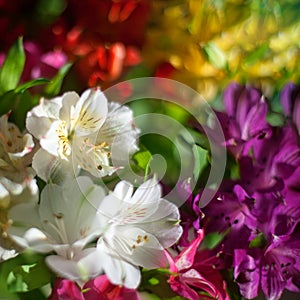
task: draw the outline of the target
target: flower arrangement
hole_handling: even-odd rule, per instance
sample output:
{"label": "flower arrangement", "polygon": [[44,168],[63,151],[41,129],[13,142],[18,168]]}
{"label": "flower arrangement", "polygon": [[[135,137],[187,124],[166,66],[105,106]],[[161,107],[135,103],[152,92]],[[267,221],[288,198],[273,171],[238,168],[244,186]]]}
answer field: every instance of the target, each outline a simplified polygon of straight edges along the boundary
{"label": "flower arrangement", "polygon": [[300,291],[300,130],[299,39],[298,2],[294,1],[209,1],[88,0],[12,1],[0,3],[0,215],[0,299],[19,300],[168,299],[297,299]]}

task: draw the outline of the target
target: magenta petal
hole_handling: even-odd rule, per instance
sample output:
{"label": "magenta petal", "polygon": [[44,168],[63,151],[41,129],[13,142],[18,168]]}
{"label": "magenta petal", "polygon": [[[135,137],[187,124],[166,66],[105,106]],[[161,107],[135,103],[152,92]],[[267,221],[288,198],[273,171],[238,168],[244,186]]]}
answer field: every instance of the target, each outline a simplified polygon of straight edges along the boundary
{"label": "magenta petal", "polygon": [[[294,109],[293,114],[293,121],[297,129],[299,135],[300,133],[300,91],[299,92],[298,100],[297,102]],[[299,89],[300,90],[300,87]]]}
{"label": "magenta petal", "polygon": [[215,298],[217,298],[218,293],[215,288],[213,284],[212,284],[207,280],[199,274],[200,273],[193,269],[191,269],[182,276],[185,283],[189,285],[197,288],[206,292],[210,295]]}
{"label": "magenta petal", "polygon": [[276,269],[271,266],[267,267],[269,268],[263,268],[262,271],[262,276],[261,281],[262,289],[267,299],[277,300],[280,299],[282,293],[285,287],[286,282],[282,278],[281,274],[278,273]]}
{"label": "magenta petal", "polygon": [[[300,100],[300,96],[299,92],[300,90],[299,86],[298,86],[293,83],[289,83],[285,85],[281,92],[280,98],[283,110],[286,116],[291,117],[293,113],[295,103],[297,98],[299,98]],[[299,93],[299,97],[297,97],[298,95]]]}
{"label": "magenta petal", "polygon": [[249,112],[247,116],[247,121],[243,129],[242,135],[242,139],[248,138],[251,137],[258,136],[261,134],[265,133],[265,134],[270,132],[269,127],[266,122],[266,118],[268,110],[268,108],[266,103],[262,98]]}
{"label": "magenta petal", "polygon": [[107,288],[108,284],[108,280],[107,280],[106,276],[102,275],[104,276],[99,276],[96,278],[87,282],[83,287],[84,295],[85,300],[109,300],[108,296],[103,291]]}
{"label": "magenta petal", "polygon": [[180,254],[175,260],[176,268],[177,266],[178,270],[182,270],[190,267],[193,265],[194,261],[195,254],[199,245],[203,239],[204,235],[204,231],[200,229],[199,231],[198,229],[198,237],[193,240],[189,247],[188,247],[183,251]]}
{"label": "magenta petal", "polygon": [[259,269],[260,261],[260,256],[261,254],[259,248],[252,251],[251,255],[247,254],[245,250],[238,249],[234,253],[235,257],[234,266],[235,264],[234,273],[235,281],[236,281],[240,289],[242,296],[248,299],[252,299],[258,296],[258,292],[260,280],[260,267]]}
{"label": "magenta petal", "polygon": [[300,86],[293,83],[288,83],[283,89],[280,96],[281,99],[281,103],[285,114],[288,118],[290,118],[295,125],[298,131],[299,134],[300,132]]}
{"label": "magenta petal", "polygon": [[85,300],[79,288],[76,284],[76,283],[70,280],[62,279],[57,279],[54,284],[54,286],[51,294],[48,299],[49,300],[71,300],[69,299],[76,300]]}
{"label": "magenta petal", "polygon": [[176,277],[171,277],[170,282],[169,280],[170,286],[174,292],[181,296],[191,300],[198,300],[199,298],[199,294],[185,283],[185,282],[180,279],[182,278],[178,276]]}
{"label": "magenta petal", "polygon": [[86,290],[84,293],[85,300],[139,300],[138,292],[134,289],[130,289],[114,285],[109,281],[106,275],[101,275],[92,280],[89,281],[85,284],[83,289]]}

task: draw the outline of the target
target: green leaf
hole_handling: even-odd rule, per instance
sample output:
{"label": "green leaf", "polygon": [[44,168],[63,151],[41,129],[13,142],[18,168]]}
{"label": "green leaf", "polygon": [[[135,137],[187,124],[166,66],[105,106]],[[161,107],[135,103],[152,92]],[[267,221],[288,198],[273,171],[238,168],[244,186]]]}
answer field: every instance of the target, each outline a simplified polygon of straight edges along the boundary
{"label": "green leaf", "polygon": [[30,88],[35,86],[45,84],[50,82],[51,81],[45,78],[38,78],[33,80],[23,83],[25,84],[20,85],[16,88],[14,92],[17,93],[21,93]]}
{"label": "green leaf", "polygon": [[131,68],[130,69],[126,74],[125,80],[130,80],[132,79],[146,77],[151,76],[152,72],[144,65],[142,64],[140,64],[136,66]]}
{"label": "green leaf", "polygon": [[61,68],[56,75],[47,86],[45,90],[45,92],[48,97],[52,97],[57,95],[58,94],[59,94],[62,84],[64,78],[70,69],[72,65],[71,63],[68,63]]}
{"label": "green leaf", "polygon": [[259,47],[255,50],[252,52],[245,58],[244,63],[246,66],[250,66],[254,65],[254,64],[262,59],[269,51],[269,47],[268,43],[264,43],[263,45]]}
{"label": "green leaf", "polygon": [[267,242],[267,240],[263,233],[259,233],[253,240],[252,239],[249,245],[249,248],[264,248]]}
{"label": "green leaf", "polygon": [[19,38],[13,45],[9,51],[4,62],[2,67],[0,71],[0,95],[8,91],[16,88],[22,74],[25,62],[25,53],[23,47],[22,38]]}
{"label": "green leaf", "polygon": [[276,113],[277,112],[272,112],[267,115],[267,120],[269,124],[276,127],[277,126],[283,126],[285,122],[285,119],[282,114]]}
{"label": "green leaf", "polygon": [[216,232],[211,232],[213,233],[206,234],[202,244],[203,247],[209,249],[213,249],[221,242],[224,237],[224,235]]}
{"label": "green leaf", "polygon": [[133,155],[133,159],[139,167],[145,171],[149,166],[149,164],[151,160],[152,156],[149,150],[147,150],[143,145],[140,150]]}
{"label": "green leaf", "polygon": [[233,274],[233,269],[229,270],[222,269],[221,272],[222,276],[226,282],[227,289],[226,287],[226,289],[230,299],[233,300],[244,300],[246,299],[241,296],[239,288],[236,282],[235,281]]}
{"label": "green leaf", "polygon": [[186,124],[186,122],[190,116],[188,112],[180,106],[176,104],[172,103],[166,103],[165,106],[165,113],[174,119],[183,124]]}
{"label": "green leaf", "polygon": [[2,262],[1,261],[0,268],[0,291],[1,291],[0,295],[4,297],[5,296],[4,300],[8,299],[10,300],[21,299],[17,296],[12,294],[8,288],[8,286],[7,282],[11,271],[19,266],[27,264],[31,264],[35,262],[40,256],[38,256],[35,254],[29,251],[26,252],[15,257]]}
{"label": "green leaf", "polygon": [[194,167],[193,174],[195,179],[197,179],[202,172],[208,165],[208,151],[201,147],[195,144],[194,146],[193,144],[194,163]]}
{"label": "green leaf", "polygon": [[[46,293],[40,289],[36,289],[25,293],[20,293],[20,300],[33,300],[31,299],[38,300],[45,300],[49,298],[45,295],[49,295],[50,293],[51,292],[46,292]],[[1,297],[0,299],[1,300]]]}
{"label": "green leaf", "polygon": [[204,134],[203,134],[196,130],[188,128],[186,128],[188,135],[183,132],[180,132],[181,138],[183,138],[186,142],[187,143],[192,146],[195,144],[206,150],[210,149],[210,145],[207,136]]}
{"label": "green leaf", "polygon": [[38,103],[38,96],[33,96],[25,90],[21,93],[15,93],[14,91],[10,91],[0,96],[0,116],[12,110],[11,118],[10,116],[10,121],[14,122],[22,131],[25,126],[25,120],[27,112],[34,106]]}
{"label": "green leaf", "polygon": [[41,287],[45,285],[50,282],[51,278],[51,274],[46,265],[43,258],[39,258],[37,261],[31,264],[21,265],[16,267],[9,273],[7,281],[8,285],[8,289],[12,292],[27,292]]}
{"label": "green leaf", "polygon": [[208,58],[210,63],[214,65],[216,68],[221,69],[225,69],[227,66],[227,59],[225,53],[215,44],[211,42],[210,42],[203,46],[203,49]]}
{"label": "green leaf", "polygon": [[51,23],[63,12],[66,7],[66,0],[54,0],[50,1],[46,0],[41,0],[37,1],[36,9],[37,17],[39,21],[45,24],[49,24]]}
{"label": "green leaf", "polygon": [[[149,293],[151,298],[156,299],[166,300],[169,299],[177,299],[173,297],[178,297],[173,291],[167,281],[169,278],[169,271],[167,270],[162,269],[150,270],[143,269],[142,274],[142,280],[141,284],[139,288],[140,291]],[[180,299],[185,299],[183,298],[177,298]]]}

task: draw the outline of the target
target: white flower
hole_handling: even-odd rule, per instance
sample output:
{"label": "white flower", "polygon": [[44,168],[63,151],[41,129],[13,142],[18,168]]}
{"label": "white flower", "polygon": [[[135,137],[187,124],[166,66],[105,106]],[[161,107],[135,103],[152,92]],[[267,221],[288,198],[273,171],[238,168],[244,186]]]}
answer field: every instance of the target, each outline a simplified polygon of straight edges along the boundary
{"label": "white flower", "polygon": [[0,117],[0,207],[4,208],[8,207],[12,200],[18,201],[15,196],[20,195],[27,187],[31,193],[36,195],[38,191],[37,186],[34,179],[33,180],[34,175],[31,168],[29,168],[31,161],[31,153],[34,147],[32,136],[29,134],[22,135],[16,125],[8,122],[9,113]]}
{"label": "white flower", "polygon": [[17,254],[15,250],[9,250],[5,249],[0,246],[0,264],[1,262],[14,257],[18,255]]}
{"label": "white flower", "polygon": [[[97,275],[104,270],[112,283],[124,285],[129,288],[137,288],[141,277],[139,267],[152,268],[163,267],[166,263],[166,258],[164,250],[174,244],[182,234],[182,229],[179,225],[179,212],[177,207],[161,197],[161,190],[155,179],[149,180],[143,184],[133,193],[133,186],[127,182],[123,181],[116,185],[115,191],[105,196],[104,188],[94,184],[88,177],[81,176],[63,185],[49,184],[42,191],[40,204],[20,204],[11,209],[10,217],[14,222],[9,230],[14,241],[24,248],[29,247],[37,252],[46,253],[53,252],[57,254],[46,256],[46,262],[50,268],[61,276],[74,280],[86,280]],[[98,241],[94,246],[90,243]]]}
{"label": "white flower", "polygon": [[107,227],[103,234],[98,240],[97,246],[99,250],[99,254],[104,262],[103,267],[111,282],[115,284],[123,284],[129,288],[135,288],[139,285],[140,276],[138,267],[140,266],[151,269],[165,266],[166,260],[164,249],[169,247],[175,243],[182,233],[182,229],[179,225],[179,212],[177,207],[166,200],[161,198],[161,190],[154,178],[142,184],[133,195],[133,186],[127,182],[123,181],[118,184],[113,192],[104,198],[99,208],[99,212],[107,223]]}
{"label": "white flower", "polygon": [[24,202],[37,202],[38,192],[38,188],[34,176],[34,172],[29,166],[31,162],[32,155],[32,151],[34,147],[32,136],[28,133],[24,135],[20,133],[20,132],[16,125],[9,122],[8,123],[9,113],[0,117],[0,245],[9,248],[12,246],[10,241],[7,237],[7,231],[10,225],[7,215],[7,210],[14,205]]}
{"label": "white flower", "polygon": [[30,248],[38,252],[43,253],[56,252],[56,255],[51,255],[46,258],[46,264],[61,276],[74,280],[86,280],[99,274],[102,270],[102,262],[97,258],[98,254],[95,247],[85,247],[92,241],[99,237],[103,230],[104,225],[98,215],[97,209],[105,195],[105,192],[103,188],[94,184],[88,177],[78,177],[70,182],[66,182],[62,187],[55,184],[48,184],[42,191],[40,204],[21,204],[14,207],[10,213],[10,218],[14,221],[9,232],[14,241],[24,248]]}
{"label": "white flower", "polygon": [[[63,161],[69,162],[69,167],[74,166],[73,172],[76,176],[79,167],[98,177],[109,175],[116,171],[120,166],[111,166],[111,157],[116,151],[116,155],[121,158],[127,153],[132,153],[136,148],[136,140],[138,132],[133,125],[133,119],[132,112],[127,108],[121,107],[119,104],[113,103],[108,104],[105,95],[98,89],[88,89],[80,97],[74,92],[68,92],[59,97],[49,100],[42,99],[40,104],[28,113],[26,123],[27,128],[40,142],[42,149],[38,152],[34,158],[33,166],[40,177],[45,180],[53,177],[53,165],[56,171]],[[111,154],[113,144],[116,144],[114,152]],[[44,155],[46,151],[49,155]]]}

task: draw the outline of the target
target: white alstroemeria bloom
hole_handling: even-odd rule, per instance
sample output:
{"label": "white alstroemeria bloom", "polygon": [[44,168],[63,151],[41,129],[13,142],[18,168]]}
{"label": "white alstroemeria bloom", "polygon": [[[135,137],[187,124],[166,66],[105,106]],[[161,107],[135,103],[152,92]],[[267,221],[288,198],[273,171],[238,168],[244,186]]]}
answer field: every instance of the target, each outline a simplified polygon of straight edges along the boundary
{"label": "white alstroemeria bloom", "polygon": [[0,117],[0,245],[9,249],[12,245],[11,241],[7,237],[7,231],[10,225],[7,215],[7,210],[18,203],[27,202],[37,202],[38,196],[38,188],[34,176],[34,172],[29,166],[31,162],[32,152],[34,145],[32,137],[30,134],[21,134],[17,126],[12,123],[8,122],[9,113]]}
{"label": "white alstroemeria bloom", "polygon": [[0,246],[0,264],[3,261],[7,260],[14,257],[18,255],[18,253],[14,250],[9,250],[5,249]]}
{"label": "white alstroemeria bloom", "polygon": [[104,198],[99,208],[99,212],[102,218],[106,219],[107,226],[102,236],[98,239],[97,246],[101,257],[103,261],[103,269],[113,284],[123,284],[129,288],[137,288],[140,279],[139,266],[151,269],[165,266],[166,260],[164,249],[169,247],[177,241],[182,233],[182,229],[179,223],[179,212],[177,207],[173,204],[161,197],[161,189],[155,179],[147,181],[143,184],[133,193],[133,187],[130,183],[123,181],[118,184],[113,192]]}
{"label": "white alstroemeria bloom", "polygon": [[15,124],[8,122],[9,113],[0,117],[0,208],[6,208],[10,205],[22,202],[17,196],[22,194],[23,191],[27,188],[33,196],[38,194],[38,188],[34,179],[34,171],[28,166],[31,164],[32,152],[34,145],[33,140],[31,135],[27,133],[23,136]]}
{"label": "white alstroemeria bloom", "polygon": [[[98,177],[109,175],[116,171],[120,166],[111,166],[112,144],[119,140],[126,135],[128,142],[119,144],[116,148],[121,148],[125,146],[130,148],[129,153],[136,149],[136,139],[138,131],[134,128],[132,114],[129,109],[122,108],[117,104],[107,103],[107,99],[99,89],[96,88],[87,90],[80,96],[74,92],[68,92],[51,100],[42,99],[40,104],[28,113],[26,123],[27,129],[39,140],[42,149],[34,156],[33,166],[40,177],[45,180],[52,176],[53,168],[57,171],[59,165],[65,161],[69,162],[69,166],[74,166],[75,176],[79,167]],[[125,153],[120,151],[118,153]]]}
{"label": "white alstroemeria bloom", "polygon": [[106,120],[102,126],[97,134],[96,140],[96,144],[99,145],[104,144],[109,145],[109,150],[111,153],[112,160],[115,165],[124,165],[130,156],[132,154],[138,150],[137,143],[138,135],[140,131],[135,126],[133,122],[133,113],[131,109],[127,107],[114,102],[108,102],[108,114]]}
{"label": "white alstroemeria bloom", "polygon": [[98,258],[98,253],[95,247],[87,247],[88,244],[100,236],[105,226],[102,222],[97,211],[101,201],[105,196],[105,192],[103,188],[94,184],[90,178],[82,176],[67,182],[62,186],[54,184],[49,184],[42,190],[40,204],[21,204],[14,207],[10,213],[10,217],[13,221],[9,233],[13,240],[22,247],[29,248],[41,253],[55,252],[56,254],[50,255],[46,257],[46,262],[50,268],[60,276],[74,280],[86,280],[99,274],[102,270],[102,263]]}

